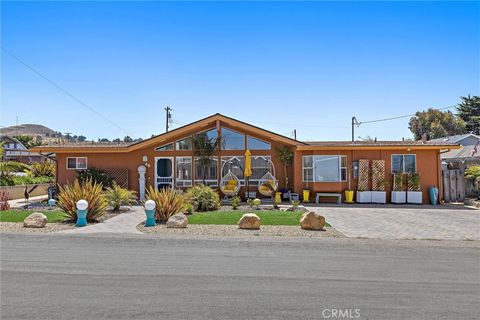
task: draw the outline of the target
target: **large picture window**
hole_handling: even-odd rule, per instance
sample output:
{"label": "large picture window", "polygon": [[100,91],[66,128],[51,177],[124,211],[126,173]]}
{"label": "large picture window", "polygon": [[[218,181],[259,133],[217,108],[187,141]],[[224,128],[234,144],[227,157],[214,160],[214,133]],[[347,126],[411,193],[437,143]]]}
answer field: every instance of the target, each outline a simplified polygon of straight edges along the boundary
{"label": "large picture window", "polygon": [[397,155],[392,155],[392,173],[411,173],[416,172],[416,155],[410,154],[395,154]]}
{"label": "large picture window", "polygon": [[251,159],[251,166],[252,174],[249,178],[249,185],[257,185],[259,181],[267,172],[271,172],[273,176],[271,161],[270,162],[271,157],[269,156],[252,156]]}
{"label": "large picture window", "polygon": [[339,182],[347,180],[347,165],[346,156],[330,155],[314,155],[310,156],[303,156],[303,182]]}
{"label": "large picture window", "polygon": [[192,186],[192,157],[176,157],[176,186],[179,187],[187,187]]}
{"label": "large picture window", "polygon": [[176,150],[192,150],[192,138],[190,137],[180,140],[177,140],[176,143]]}
{"label": "large picture window", "polygon": [[249,136],[248,135],[247,143],[248,149],[253,150],[270,150],[271,148],[271,144],[262,140]]}
{"label": "large picture window", "polygon": [[195,169],[195,183],[197,184],[205,182],[206,185],[214,187],[218,186],[218,157],[211,157],[209,163],[204,167],[198,157],[195,157],[194,163]]}
{"label": "large picture window", "polygon": [[222,170],[221,177],[223,177],[228,174],[229,170],[230,171],[240,180],[242,186],[243,184],[244,186],[244,174],[245,160],[243,156],[233,156],[229,157],[221,157],[222,163]]}
{"label": "large picture window", "polygon": [[243,134],[227,128],[222,127],[222,150],[244,150],[245,148],[245,135]]}

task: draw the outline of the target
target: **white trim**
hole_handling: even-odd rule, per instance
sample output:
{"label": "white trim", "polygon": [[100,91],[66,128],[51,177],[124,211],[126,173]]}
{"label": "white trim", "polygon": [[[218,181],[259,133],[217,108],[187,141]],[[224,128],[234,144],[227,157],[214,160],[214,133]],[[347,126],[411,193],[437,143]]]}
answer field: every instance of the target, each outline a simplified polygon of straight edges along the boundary
{"label": "white trim", "polygon": [[[170,183],[171,188],[175,187],[174,186],[175,168],[174,157],[154,157],[155,176],[154,185],[155,189],[159,190],[158,189],[158,178],[170,178],[172,179]],[[167,159],[171,161],[172,165],[172,175],[169,177],[158,177],[157,166],[157,161],[161,159]]]}
{"label": "white trim", "polygon": [[[88,169],[88,158],[86,157],[67,157],[66,160],[66,170],[84,170]],[[78,159],[80,158],[85,159],[85,168],[79,168],[78,165]],[[75,162],[75,168],[69,168],[68,165],[68,160],[71,159],[76,159]]]}
{"label": "white trim", "polygon": [[[174,174],[175,186],[178,187],[190,187],[193,185],[194,173],[194,161],[192,156],[176,156],[175,159]],[[189,158],[190,160],[190,171],[191,179],[183,179],[179,180],[178,178],[177,171],[177,159],[179,159],[180,158]],[[183,182],[182,185],[178,185],[179,181]]]}
{"label": "white trim", "polygon": [[408,153],[404,154],[391,154],[391,173],[393,174],[398,173],[393,171],[393,156],[403,156],[402,167],[402,172],[400,173],[407,173],[409,172],[405,172],[405,160],[404,156],[407,155],[416,157],[415,158],[415,169],[414,173],[417,173],[417,159],[416,154]]}

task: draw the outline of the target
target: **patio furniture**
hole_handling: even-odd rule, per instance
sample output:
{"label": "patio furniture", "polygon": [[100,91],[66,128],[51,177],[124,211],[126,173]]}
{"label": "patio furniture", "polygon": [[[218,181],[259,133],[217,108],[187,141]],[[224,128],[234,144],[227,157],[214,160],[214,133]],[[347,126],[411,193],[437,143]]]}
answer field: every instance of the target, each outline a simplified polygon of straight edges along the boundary
{"label": "patio furniture", "polygon": [[228,200],[229,197],[233,197],[239,192],[240,188],[240,181],[229,169],[229,172],[223,177],[222,178],[220,182],[220,189],[225,196],[224,200]]}
{"label": "patio furniture", "polygon": [[299,194],[297,193],[289,193],[289,197],[290,201],[299,201]]}
{"label": "patio furniture", "polygon": [[268,197],[272,197],[273,193],[277,190],[278,186],[278,182],[274,176],[269,172],[267,172],[260,180],[258,184],[258,190],[263,196]]}
{"label": "patio furniture", "polygon": [[320,197],[337,197],[337,204],[341,204],[341,193],[316,193],[316,204],[319,204],[320,202]]}

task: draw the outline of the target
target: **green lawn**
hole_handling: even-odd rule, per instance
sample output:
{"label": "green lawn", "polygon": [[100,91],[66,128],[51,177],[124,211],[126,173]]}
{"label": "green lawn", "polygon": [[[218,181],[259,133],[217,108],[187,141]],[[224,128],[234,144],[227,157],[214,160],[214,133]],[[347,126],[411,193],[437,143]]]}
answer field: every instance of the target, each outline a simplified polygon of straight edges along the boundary
{"label": "green lawn", "polygon": [[[189,216],[188,219],[190,224],[205,224],[228,225],[236,225],[245,212],[241,211],[212,211],[214,212],[196,213]],[[278,210],[262,211],[253,210],[249,212],[254,213],[260,217],[262,225],[299,225],[299,220],[303,213],[304,212],[286,212]],[[330,226],[327,223],[326,226]]]}
{"label": "green lawn", "polygon": [[[6,211],[0,211],[0,222],[22,222],[29,215],[36,211],[17,210],[8,210]],[[36,212],[41,212],[46,215],[48,219],[48,223],[63,221],[65,219],[63,211],[38,211]]]}

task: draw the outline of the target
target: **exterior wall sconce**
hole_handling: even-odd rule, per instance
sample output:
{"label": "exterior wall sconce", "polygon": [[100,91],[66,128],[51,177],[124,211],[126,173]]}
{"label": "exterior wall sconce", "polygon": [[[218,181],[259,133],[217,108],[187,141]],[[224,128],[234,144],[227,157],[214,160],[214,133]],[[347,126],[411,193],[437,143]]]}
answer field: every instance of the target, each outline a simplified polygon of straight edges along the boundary
{"label": "exterior wall sconce", "polygon": [[148,158],[145,154],[142,159],[143,162],[147,162],[148,160]]}

